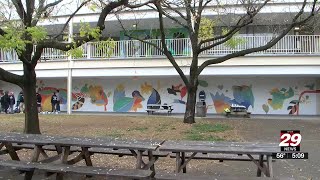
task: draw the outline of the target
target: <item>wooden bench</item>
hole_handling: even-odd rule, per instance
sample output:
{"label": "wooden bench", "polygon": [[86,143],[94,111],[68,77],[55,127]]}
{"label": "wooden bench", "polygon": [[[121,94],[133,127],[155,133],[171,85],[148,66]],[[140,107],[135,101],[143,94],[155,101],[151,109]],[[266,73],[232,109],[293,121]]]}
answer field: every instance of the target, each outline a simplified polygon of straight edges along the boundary
{"label": "wooden bench", "polygon": [[158,113],[167,113],[165,114],[170,115],[172,113],[173,109],[172,110],[172,105],[168,105],[152,104],[147,104],[147,108],[146,110],[148,114],[149,116],[149,114]]}
{"label": "wooden bench", "polygon": [[155,179],[158,180],[295,180],[292,178],[278,178],[260,177],[243,177],[239,176],[235,177],[229,177],[209,175],[199,175],[185,174],[177,173],[179,174],[173,173],[158,173],[155,175]]}
{"label": "wooden bench", "polygon": [[[253,161],[247,156],[230,154],[197,154],[191,159],[206,160],[218,160],[219,162],[228,161]],[[257,155],[252,155],[253,159],[257,161],[259,161],[259,156]],[[186,153],[185,156],[185,158],[190,158],[192,155],[192,153]],[[176,154],[174,153],[170,153],[170,158],[176,158]],[[265,162],[268,160],[264,159],[263,162]],[[275,159],[271,160],[274,162],[275,162]]]}
{"label": "wooden bench", "polygon": [[0,166],[18,170],[26,172],[24,180],[31,180],[33,176],[35,170],[45,171],[46,172],[57,173],[57,180],[63,179],[63,174],[74,174],[94,176],[115,177],[119,178],[138,179],[148,179],[151,177],[152,171],[148,170],[134,169],[113,169],[100,167],[80,166],[61,164],[54,164],[31,162],[18,161],[10,160],[0,160]]}
{"label": "wooden bench", "polygon": [[[90,148],[88,149],[91,155],[96,154],[107,154],[118,155],[119,157],[128,156],[133,156],[132,152],[128,151],[130,150],[122,149],[103,148]],[[13,148],[16,150],[27,149],[34,149],[34,145],[28,144],[13,144]],[[158,157],[166,157],[170,154],[168,152],[164,152],[154,151],[153,156]],[[44,145],[46,146],[42,146],[43,150],[50,151],[56,151],[56,149],[54,146],[50,145]],[[70,152],[81,152],[81,148],[71,147]],[[148,156],[148,154],[147,152],[143,152],[142,155],[144,156]],[[2,154],[7,154],[8,152],[7,150],[3,150]],[[1,156],[1,151],[0,154]]]}

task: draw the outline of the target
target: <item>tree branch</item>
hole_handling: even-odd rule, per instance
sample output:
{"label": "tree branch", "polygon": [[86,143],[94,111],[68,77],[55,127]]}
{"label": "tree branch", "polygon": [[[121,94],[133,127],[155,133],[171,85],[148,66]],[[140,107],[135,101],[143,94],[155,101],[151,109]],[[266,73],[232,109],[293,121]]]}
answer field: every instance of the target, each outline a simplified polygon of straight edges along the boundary
{"label": "tree branch", "polygon": [[26,5],[27,11],[26,14],[27,12],[26,22],[29,24],[26,26],[30,26],[31,24],[32,19],[35,8],[35,0],[26,0]]}
{"label": "tree branch", "polygon": [[19,75],[17,75],[7,71],[0,67],[0,80],[4,80],[3,81],[18,85],[18,86],[22,87],[23,85],[23,77]]}
{"label": "tree branch", "polygon": [[31,26],[36,26],[36,25],[41,17],[41,16],[48,8],[53,7],[57,5],[63,1],[64,0],[59,0],[48,4],[45,6],[44,7],[45,0],[39,0],[39,7],[34,19],[33,19],[31,24],[33,25]]}
{"label": "tree branch", "polygon": [[164,31],[163,18],[163,12],[159,1],[158,1],[154,3],[158,11],[160,27],[161,40],[162,44],[162,48],[164,49],[164,53],[170,62],[176,70],[180,76],[187,87],[190,87],[190,84],[186,76],[183,72],[179,66],[176,62],[174,58],[167,48],[165,39],[166,39]]}
{"label": "tree branch", "polygon": [[71,20],[81,8],[89,2],[92,0],[87,0],[83,2],[82,2],[80,6],[75,10],[77,11],[75,11],[70,15],[68,19],[64,25],[62,29],[54,38],[55,39],[59,37],[63,32]]}
{"label": "tree branch", "polygon": [[24,23],[25,25],[26,23],[26,16],[27,18],[26,12],[21,1],[22,0],[12,0],[12,4],[13,3],[20,18]]}
{"label": "tree branch", "polygon": [[299,17],[303,14],[304,10],[305,7],[307,3],[306,0],[304,0],[304,3],[302,7],[299,12],[300,13],[297,13],[293,19],[292,23],[285,29],[283,30],[281,34],[269,41],[266,45],[254,48],[252,48],[240,51],[221,57],[213,59],[210,59],[204,62],[198,69],[198,70],[197,74],[200,75],[204,68],[210,65],[215,64],[221,63],[229,59],[246,55],[252,53],[261,51],[269,49],[282,39],[283,37],[295,27],[303,24],[312,18],[319,9],[315,11],[315,7],[317,0],[314,0],[312,10],[308,16],[304,19],[300,21],[297,21]]}
{"label": "tree branch", "polygon": [[208,38],[210,39],[203,40],[199,43],[200,47],[205,43],[212,41],[215,41],[221,39],[227,38],[226,41],[224,41],[221,43],[218,42],[206,47],[202,48],[200,53],[206,50],[216,46],[223,43],[232,38],[232,35],[239,31],[241,28],[251,23],[252,23],[253,19],[261,10],[270,0],[266,0],[257,10],[248,10],[251,8],[248,8],[246,15],[242,16],[237,22],[235,26],[224,35],[219,36],[212,38]]}

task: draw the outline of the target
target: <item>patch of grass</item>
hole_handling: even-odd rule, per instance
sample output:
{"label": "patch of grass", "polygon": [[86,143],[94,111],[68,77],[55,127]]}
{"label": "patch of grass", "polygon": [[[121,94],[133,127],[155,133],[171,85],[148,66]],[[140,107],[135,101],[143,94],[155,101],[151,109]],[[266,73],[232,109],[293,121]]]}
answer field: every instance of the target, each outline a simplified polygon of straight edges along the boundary
{"label": "patch of grass", "polygon": [[211,124],[207,123],[205,124],[194,124],[192,127],[192,131],[203,132],[201,133],[210,132],[224,132],[224,131],[232,129],[230,126],[223,124]]}
{"label": "patch of grass", "polygon": [[232,129],[230,126],[222,124],[211,124],[207,123],[203,124],[199,123],[200,124],[194,124],[190,130],[186,131],[185,132],[185,138],[186,140],[203,141],[223,141],[224,139],[214,135],[214,133],[220,133]]}
{"label": "patch of grass", "polygon": [[121,131],[115,130],[113,130],[109,132],[105,135],[108,136],[116,138],[120,138],[124,136],[124,132],[123,134]]}
{"label": "patch of grass", "polygon": [[9,131],[11,132],[18,133],[22,133],[23,131],[24,130],[19,128],[15,128]]}
{"label": "patch of grass", "polygon": [[[168,128],[169,130],[169,124],[159,124],[159,125],[156,129],[157,132],[162,132],[167,130]],[[173,130],[172,127],[171,129]]]}
{"label": "patch of grass", "polygon": [[207,136],[203,134],[195,133],[192,134],[192,133],[186,135],[186,140],[199,141],[224,141],[224,139],[222,138],[210,135]]}
{"label": "patch of grass", "polygon": [[132,129],[133,130],[139,131],[143,132],[148,130],[148,127],[137,127]]}

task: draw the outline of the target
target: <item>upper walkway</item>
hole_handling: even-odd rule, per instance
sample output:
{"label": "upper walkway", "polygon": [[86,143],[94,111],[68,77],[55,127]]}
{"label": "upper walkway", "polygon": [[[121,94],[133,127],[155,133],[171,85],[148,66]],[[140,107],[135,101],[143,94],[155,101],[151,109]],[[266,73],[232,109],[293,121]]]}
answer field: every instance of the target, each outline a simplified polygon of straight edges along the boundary
{"label": "upper walkway", "polygon": [[[113,41],[108,43],[104,42],[90,42],[79,47],[82,51],[82,57],[80,58],[69,57],[67,52],[65,52],[55,49],[49,48],[45,48],[39,61],[58,61],[71,59],[84,60],[115,59],[123,59],[137,58],[142,59],[155,58],[157,57],[162,58],[166,57],[161,52],[151,45],[135,40],[124,40],[122,41]],[[287,35],[274,46],[267,50],[251,54],[248,56],[283,56],[312,55],[320,55],[320,35]],[[228,42],[214,47],[214,48],[205,51],[200,55],[203,57],[214,57],[223,56],[235,52],[264,45],[270,41],[274,36],[258,36],[242,35],[233,38]],[[168,48],[174,56],[185,57],[191,57],[191,46],[190,41],[187,37],[183,39],[167,39],[166,42]],[[6,51],[0,49],[0,62],[19,62],[18,56],[14,50]],[[161,46],[161,39],[149,39],[148,41]]]}

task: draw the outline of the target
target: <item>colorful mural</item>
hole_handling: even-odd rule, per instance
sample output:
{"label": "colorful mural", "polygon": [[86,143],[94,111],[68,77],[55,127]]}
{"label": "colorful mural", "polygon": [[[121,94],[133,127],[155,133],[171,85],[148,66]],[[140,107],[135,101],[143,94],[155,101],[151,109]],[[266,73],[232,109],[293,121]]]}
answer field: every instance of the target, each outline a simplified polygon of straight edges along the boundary
{"label": "colorful mural", "polygon": [[[197,101],[199,101],[199,94],[202,90],[207,95],[206,100],[208,113],[221,113],[233,103],[243,105],[249,109],[253,114],[280,114],[303,115],[313,115],[318,113],[317,100],[320,96],[320,91],[317,79],[307,78],[275,78],[271,77],[252,80],[243,78],[237,78],[239,79],[202,77],[199,81],[199,90],[197,94]],[[98,78],[93,81],[90,79],[74,79],[73,83],[72,102],[71,106],[74,111],[88,111],[133,112],[144,112],[148,104],[154,104],[173,103],[175,113],[183,113],[185,110],[185,105],[187,97],[187,89],[179,77],[171,78],[155,78],[140,77],[134,81],[130,77],[126,78]],[[62,111],[66,111],[67,95],[66,88],[67,84],[65,79],[51,80],[39,80],[37,83],[37,88],[42,96],[42,106],[45,111],[51,111],[51,96],[58,88],[62,97],[61,105]],[[22,90],[18,87],[9,84],[1,83],[4,84],[3,89],[12,89],[16,95]],[[244,83],[244,85],[236,85],[240,83]]]}
{"label": "colorful mural", "polygon": [[[303,95],[307,94],[320,94],[320,90],[306,90],[302,92],[301,92],[299,96],[298,100],[294,100],[290,102],[288,108],[287,106],[287,110],[289,110],[289,114],[295,115],[299,115],[299,109],[301,105],[307,103],[308,99],[309,101],[309,97],[310,96],[306,95],[305,99],[303,96]],[[313,86],[304,86],[309,88],[312,89],[315,87]]]}
{"label": "colorful mural", "polygon": [[[231,104],[237,104],[245,106],[247,109],[251,106],[253,109],[254,105],[254,98],[252,90],[252,86],[249,86],[243,85],[241,86],[232,86],[233,95],[233,99],[232,100],[229,96],[228,98],[224,93],[219,94],[218,91],[215,95],[211,93],[210,93],[213,103],[213,105],[217,113],[223,113],[225,108],[229,108]],[[221,91],[223,88],[224,87],[221,87]]]}
{"label": "colorful mural", "polygon": [[181,94],[180,95],[180,99],[175,99],[174,98],[173,103],[186,104],[186,102],[182,99],[186,96],[187,92],[187,87],[182,85],[183,84],[178,84],[180,85],[172,85],[171,88],[167,88],[167,89],[168,94],[173,94],[171,95],[177,96],[177,93]]}
{"label": "colorful mural", "polygon": [[138,109],[143,107],[141,103],[144,99],[138,90],[133,91],[132,93],[132,97],[126,97],[125,94],[125,89],[124,85],[121,84],[117,86],[118,87],[114,90],[113,103],[113,111],[116,112],[124,112],[135,111],[135,113]]}
{"label": "colorful mural", "polygon": [[272,96],[273,97],[268,99],[268,103],[274,110],[278,110],[283,108],[283,105],[285,100],[290,98],[294,96],[294,92],[292,88],[290,86],[289,90],[283,88],[279,90],[278,88],[273,88],[270,92],[270,93]]}

